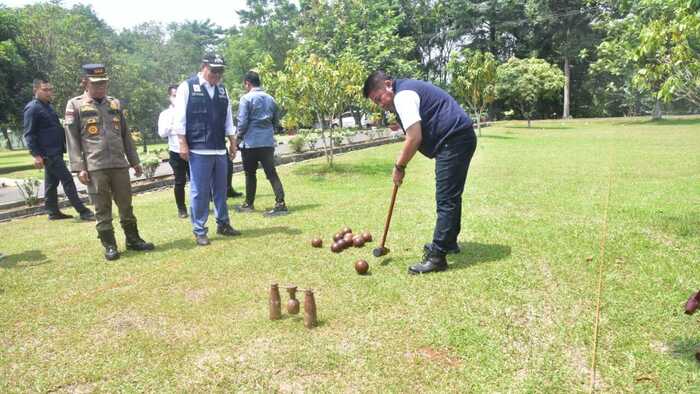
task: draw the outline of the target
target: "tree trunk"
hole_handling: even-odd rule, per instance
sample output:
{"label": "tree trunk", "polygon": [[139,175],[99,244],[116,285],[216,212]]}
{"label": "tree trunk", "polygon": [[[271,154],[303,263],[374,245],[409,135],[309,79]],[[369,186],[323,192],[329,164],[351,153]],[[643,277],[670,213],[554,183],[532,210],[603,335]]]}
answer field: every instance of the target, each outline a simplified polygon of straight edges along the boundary
{"label": "tree trunk", "polygon": [[565,75],[564,96],[563,119],[570,119],[570,85],[571,77],[569,61],[569,57],[564,57],[564,69]]}
{"label": "tree trunk", "polygon": [[8,150],[13,150],[12,143],[11,141],[6,127],[1,127],[0,130],[1,130],[3,135],[6,140],[6,146]]}
{"label": "tree trunk", "polygon": [[531,128],[531,120],[529,116],[527,117],[528,127],[529,128]]}
{"label": "tree trunk", "polygon": [[480,123],[481,111],[477,111],[476,116],[477,114],[477,124],[478,136],[481,137],[481,127]]}
{"label": "tree trunk", "polygon": [[662,119],[662,115],[661,104],[660,100],[656,97],[654,108],[652,114],[652,119],[654,120],[658,120]]}

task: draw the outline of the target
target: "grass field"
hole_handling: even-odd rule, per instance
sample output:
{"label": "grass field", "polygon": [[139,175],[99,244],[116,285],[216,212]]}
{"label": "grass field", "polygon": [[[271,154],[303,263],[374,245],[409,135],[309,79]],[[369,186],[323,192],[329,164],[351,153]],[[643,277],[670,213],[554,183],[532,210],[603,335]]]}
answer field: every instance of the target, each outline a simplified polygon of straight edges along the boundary
{"label": "grass field", "polygon": [[[0,392],[141,392],[226,392],[231,391],[334,392],[588,392],[595,353],[595,389],[604,392],[697,392],[700,388],[700,370],[693,351],[700,343],[700,318],[683,315],[682,303],[700,284],[700,119],[683,119],[654,122],[622,119],[562,122],[504,123],[484,129],[468,177],[459,255],[450,256],[450,271],[420,277],[408,276],[405,269],[420,258],[422,244],[430,240],[434,223],[433,162],[417,156],[399,193],[387,245],[393,251],[384,259],[373,259],[370,246],[333,255],[327,248],[329,237],[345,224],[380,236],[391,190],[390,173],[399,143],[337,156],[337,172],[325,171],[321,160],[279,168],[292,215],[271,219],[258,214],[231,214],[233,224],[244,235],[227,240],[213,234],[209,247],[195,248],[189,222],[177,219],[171,190],[135,196],[135,208],[143,237],[156,243],[158,249],[145,255],[127,251],[118,262],[104,263],[93,224],[74,222],[53,223],[43,216],[0,224],[4,259],[0,263]],[[268,321],[267,290],[271,281],[315,289],[320,327],[306,331],[301,316]],[[256,207],[260,210],[273,206],[271,190],[261,171]],[[356,258],[368,258],[372,275],[358,277],[351,266]],[[312,236],[324,237],[323,250],[309,247]],[[594,332],[600,282],[600,320],[597,337]]]}

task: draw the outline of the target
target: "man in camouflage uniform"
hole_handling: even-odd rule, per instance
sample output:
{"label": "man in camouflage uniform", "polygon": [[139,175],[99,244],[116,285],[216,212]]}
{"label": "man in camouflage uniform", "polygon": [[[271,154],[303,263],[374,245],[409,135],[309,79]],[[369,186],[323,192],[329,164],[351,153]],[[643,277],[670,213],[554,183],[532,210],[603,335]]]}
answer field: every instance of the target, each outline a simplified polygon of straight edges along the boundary
{"label": "man in camouflage uniform", "polygon": [[112,223],[112,197],[119,209],[120,223],[125,234],[127,249],[141,251],[152,250],[154,245],[141,239],[138,231],[136,218],[133,213],[129,167],[133,168],[137,177],[142,175],[142,171],[137,152],[130,135],[119,100],[106,95],[108,80],[104,65],[98,64],[83,65],[87,79],[86,92],[82,95],[68,101],[65,114],[65,123],[67,131],[67,142],[72,171],[77,173],[80,181],[88,186],[89,191],[94,197],[98,236],[105,249],[105,259],[116,260],[119,256]]}

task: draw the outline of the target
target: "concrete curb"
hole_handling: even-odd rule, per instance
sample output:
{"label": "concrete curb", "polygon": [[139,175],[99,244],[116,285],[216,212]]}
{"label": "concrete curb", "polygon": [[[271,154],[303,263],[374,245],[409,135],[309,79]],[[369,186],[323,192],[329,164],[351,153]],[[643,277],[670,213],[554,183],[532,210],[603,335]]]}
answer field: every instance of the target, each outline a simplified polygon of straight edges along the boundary
{"label": "concrete curb", "polygon": [[[0,204],[0,222],[15,219],[46,214],[46,211],[43,205],[43,199],[40,199],[37,206],[27,207],[23,201]],[[150,181],[141,179],[132,181],[132,194],[138,194],[162,188],[171,187],[174,183],[174,179],[172,175],[165,175],[152,178]],[[342,153],[374,147],[402,141],[404,138],[386,137],[365,142],[337,147],[333,149],[334,154]],[[323,148],[319,150],[281,156],[276,156],[276,164],[280,165],[304,161],[324,156]],[[72,208],[69,201],[64,198],[58,202],[59,208]],[[243,171],[242,164],[238,163],[233,166],[234,173]],[[84,203],[88,203],[89,199],[84,191],[80,191],[81,199]]]}

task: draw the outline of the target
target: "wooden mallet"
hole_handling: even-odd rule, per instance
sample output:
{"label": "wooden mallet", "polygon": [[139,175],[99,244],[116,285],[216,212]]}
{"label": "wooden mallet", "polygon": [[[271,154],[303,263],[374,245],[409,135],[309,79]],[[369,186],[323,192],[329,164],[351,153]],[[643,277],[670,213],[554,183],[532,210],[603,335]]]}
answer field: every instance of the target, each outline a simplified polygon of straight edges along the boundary
{"label": "wooden mallet", "polygon": [[391,251],[385,247],[385,244],[392,215],[394,207],[398,189],[398,185],[394,184],[390,205],[388,213],[386,220],[383,234],[380,246],[373,250],[373,257],[380,257],[386,255]]}

